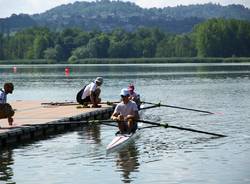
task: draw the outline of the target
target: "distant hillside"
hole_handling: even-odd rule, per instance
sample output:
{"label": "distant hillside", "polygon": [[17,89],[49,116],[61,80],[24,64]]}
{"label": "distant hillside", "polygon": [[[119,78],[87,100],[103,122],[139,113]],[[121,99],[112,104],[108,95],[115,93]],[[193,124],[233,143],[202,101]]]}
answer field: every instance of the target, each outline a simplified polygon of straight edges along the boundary
{"label": "distant hillside", "polygon": [[132,31],[140,27],[158,27],[165,31],[176,33],[190,32],[194,25],[202,22],[207,19],[221,17],[229,19],[238,19],[250,21],[250,10],[241,5],[235,5],[223,6],[215,4],[211,4],[195,5],[159,8],[144,9],[131,2],[112,1],[106,0],[102,0],[95,2],[76,2],[72,4],[62,5],[40,14],[30,15],[26,15],[22,14],[18,15],[12,15],[10,18],[0,19],[0,31],[6,33],[16,31],[33,26],[44,26],[54,30],[61,30],[70,27],[77,27],[89,31],[94,29],[104,31],[110,31],[118,27],[122,28],[128,31]]}
{"label": "distant hillside", "polygon": [[[250,22],[250,9],[246,8],[242,5],[234,5],[236,4],[226,6],[222,6],[218,4],[206,3],[208,4],[203,4],[184,6],[171,7],[163,8],[162,10],[162,14],[178,19],[181,19],[189,17],[196,17],[205,19],[218,18],[234,19],[245,20],[249,20]],[[160,10],[155,9],[156,12]]]}
{"label": "distant hillside", "polygon": [[36,21],[30,16],[26,14],[22,14],[18,15],[14,14],[12,16],[4,19],[0,19],[0,32],[3,33],[9,33],[21,30],[21,29],[31,27],[36,26],[38,25]]}

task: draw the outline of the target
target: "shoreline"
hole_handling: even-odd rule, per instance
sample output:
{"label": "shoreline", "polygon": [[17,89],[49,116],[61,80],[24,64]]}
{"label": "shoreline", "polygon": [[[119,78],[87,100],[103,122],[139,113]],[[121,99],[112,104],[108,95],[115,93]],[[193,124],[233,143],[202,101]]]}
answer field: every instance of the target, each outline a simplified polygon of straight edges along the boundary
{"label": "shoreline", "polygon": [[59,62],[54,61],[50,61],[43,59],[28,59],[6,60],[0,60],[0,65],[28,65],[32,64],[37,65],[41,64],[52,65],[83,64],[98,64],[96,65],[103,64],[188,64],[188,63],[192,64],[199,63],[199,64],[206,63],[250,63],[250,57],[243,57],[221,58],[201,58],[194,57],[190,58],[114,58],[94,58],[77,60],[74,62],[61,61]]}

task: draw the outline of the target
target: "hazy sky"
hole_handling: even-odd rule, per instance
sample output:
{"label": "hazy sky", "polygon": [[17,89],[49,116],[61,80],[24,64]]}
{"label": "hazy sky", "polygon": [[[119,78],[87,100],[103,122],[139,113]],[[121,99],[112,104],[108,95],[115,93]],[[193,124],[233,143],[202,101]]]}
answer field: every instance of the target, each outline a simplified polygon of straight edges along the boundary
{"label": "hazy sky", "polygon": [[[72,3],[76,1],[78,1],[76,0],[0,0],[0,18],[1,18],[7,17],[14,13],[16,14],[23,13],[29,14],[40,13],[59,5],[63,4]],[[250,0],[129,0],[129,1],[133,2],[140,6],[145,8],[156,7],[162,7],[171,6],[182,5],[197,4],[201,4],[210,2],[215,3],[220,3],[221,5],[236,4],[241,4],[245,6],[246,7],[250,8]],[[92,0],[78,0],[79,1],[94,1]],[[128,0],[124,0],[124,1],[128,1]]]}

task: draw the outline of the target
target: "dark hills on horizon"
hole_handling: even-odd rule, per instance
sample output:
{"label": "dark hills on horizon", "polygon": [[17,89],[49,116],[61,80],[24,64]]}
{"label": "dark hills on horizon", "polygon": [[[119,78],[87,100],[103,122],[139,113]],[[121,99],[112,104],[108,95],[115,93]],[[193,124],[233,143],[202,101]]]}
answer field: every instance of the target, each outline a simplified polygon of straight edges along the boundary
{"label": "dark hills on horizon", "polygon": [[7,18],[0,19],[0,32],[2,33],[9,34],[15,32],[31,27],[40,26],[59,31],[68,28],[79,28],[86,31],[100,30],[99,31],[109,32],[117,28],[122,28],[128,31],[133,31],[140,27],[145,27],[158,28],[165,31],[175,33],[183,33],[190,32],[194,26],[208,19],[215,18],[236,19],[250,21],[250,10],[242,5],[234,5],[222,6],[218,4],[211,4],[213,3],[184,6],[157,8],[152,8],[148,9],[142,8],[134,3],[117,1],[102,0],[94,2],[77,2],[58,6],[40,14],[30,15],[26,14],[13,15]]}

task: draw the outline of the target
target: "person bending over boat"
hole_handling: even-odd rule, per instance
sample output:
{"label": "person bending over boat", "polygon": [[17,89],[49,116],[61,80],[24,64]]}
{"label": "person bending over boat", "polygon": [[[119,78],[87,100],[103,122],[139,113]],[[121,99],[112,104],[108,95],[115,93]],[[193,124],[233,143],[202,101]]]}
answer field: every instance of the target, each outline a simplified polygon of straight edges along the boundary
{"label": "person bending over boat", "polygon": [[137,124],[136,120],[139,119],[139,115],[138,110],[136,103],[129,99],[129,91],[126,89],[122,89],[120,94],[122,99],[123,100],[119,103],[117,105],[111,117],[112,120],[118,121],[118,126],[121,134],[135,132],[137,128]]}
{"label": "person bending over boat", "polygon": [[0,119],[8,118],[8,122],[10,126],[13,124],[13,118],[12,118],[14,114],[15,113],[10,104],[7,103],[7,94],[12,94],[12,93],[14,89],[14,85],[11,83],[5,83],[4,85],[4,89],[0,89]]}
{"label": "person bending over boat", "polygon": [[140,95],[135,92],[135,88],[133,84],[131,84],[128,86],[129,96],[130,94],[129,99],[133,101],[137,104],[138,109],[140,109],[141,102],[140,99]]}
{"label": "person bending over boat", "polygon": [[102,106],[101,105],[97,105],[101,102],[101,98],[99,98],[101,91],[101,89],[100,88],[103,83],[103,78],[101,77],[97,77],[94,82],[92,82],[89,84],[83,87],[77,94],[76,99],[78,103],[83,105],[86,106],[90,103],[91,103],[93,108],[97,108]]}

